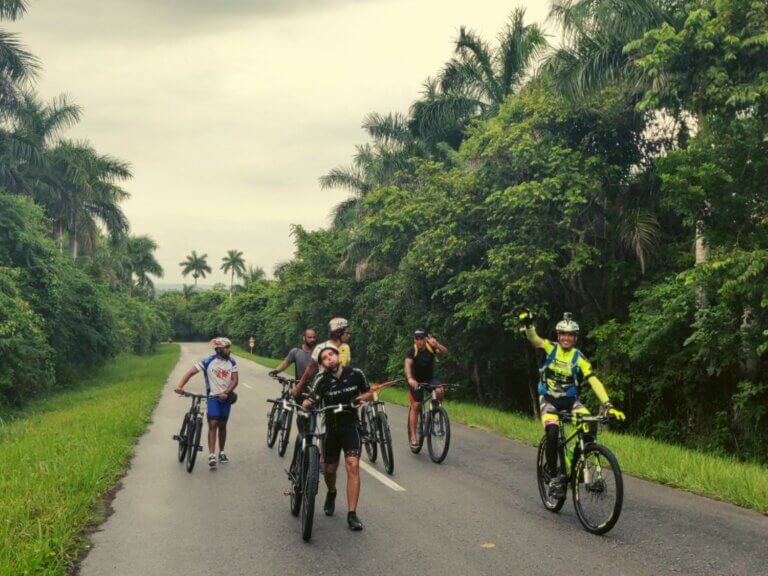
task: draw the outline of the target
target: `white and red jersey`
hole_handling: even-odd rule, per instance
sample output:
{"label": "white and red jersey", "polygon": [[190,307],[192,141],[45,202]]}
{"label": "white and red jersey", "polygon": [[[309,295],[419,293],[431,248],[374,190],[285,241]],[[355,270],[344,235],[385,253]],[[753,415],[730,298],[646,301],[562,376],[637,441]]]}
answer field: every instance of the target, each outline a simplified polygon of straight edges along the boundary
{"label": "white and red jersey", "polygon": [[238,369],[236,362],[233,358],[225,358],[213,353],[213,355],[196,363],[195,366],[203,375],[206,383],[206,393],[209,395],[217,395],[225,391],[230,386],[232,374],[237,373]]}

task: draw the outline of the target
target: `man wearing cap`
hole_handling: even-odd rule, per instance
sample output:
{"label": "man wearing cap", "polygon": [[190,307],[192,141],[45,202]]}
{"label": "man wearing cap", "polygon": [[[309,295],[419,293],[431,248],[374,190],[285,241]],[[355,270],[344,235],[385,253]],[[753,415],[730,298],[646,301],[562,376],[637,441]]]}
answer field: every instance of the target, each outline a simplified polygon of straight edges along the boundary
{"label": "man wearing cap", "polygon": [[234,392],[239,380],[237,364],[230,354],[231,342],[228,338],[220,337],[212,340],[211,345],[214,349],[214,354],[198,362],[185,373],[175,391],[182,395],[185,386],[192,376],[200,372],[204,375],[207,398],[207,418],[209,426],[208,440],[209,454],[209,467],[214,470],[217,465],[216,446],[217,434],[219,442],[218,462],[224,464],[229,462],[228,458],[224,451],[227,433],[227,423],[230,413],[232,403],[235,397]]}
{"label": "man wearing cap", "polygon": [[[421,382],[434,386],[441,383],[434,375],[435,355],[447,353],[448,349],[434,338],[429,336],[425,329],[417,329],[414,333],[414,339],[413,346],[407,352],[404,364],[404,371],[409,387],[409,393],[410,407],[408,421],[409,444],[412,451],[418,448],[416,428],[419,410],[423,401],[424,391],[420,386]],[[441,400],[444,393],[443,388],[437,388],[436,393]]]}

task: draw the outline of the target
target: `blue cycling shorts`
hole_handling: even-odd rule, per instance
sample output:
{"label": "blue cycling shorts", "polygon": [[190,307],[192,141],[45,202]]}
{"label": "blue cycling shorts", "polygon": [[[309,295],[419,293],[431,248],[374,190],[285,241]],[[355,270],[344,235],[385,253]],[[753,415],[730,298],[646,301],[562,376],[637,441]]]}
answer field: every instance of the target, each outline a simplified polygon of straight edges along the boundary
{"label": "blue cycling shorts", "polygon": [[230,401],[222,401],[217,398],[209,398],[207,401],[207,420],[216,419],[227,420],[230,414],[231,406]]}

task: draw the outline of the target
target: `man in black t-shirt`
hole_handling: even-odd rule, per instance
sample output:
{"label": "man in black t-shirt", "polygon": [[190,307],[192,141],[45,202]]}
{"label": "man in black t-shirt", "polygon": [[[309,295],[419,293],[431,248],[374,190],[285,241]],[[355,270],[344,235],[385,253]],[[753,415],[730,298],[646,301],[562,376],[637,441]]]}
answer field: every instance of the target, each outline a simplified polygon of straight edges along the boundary
{"label": "man in black t-shirt", "polygon": [[[407,352],[404,365],[404,370],[409,386],[409,392],[410,408],[408,422],[409,441],[411,450],[418,446],[416,440],[417,436],[416,432],[417,416],[424,398],[424,390],[419,385],[425,383],[434,386],[440,383],[434,376],[435,355],[447,353],[447,348],[434,338],[429,336],[425,330],[419,329],[414,332],[414,344]],[[437,394],[440,399],[443,395],[443,388],[437,388]]]}

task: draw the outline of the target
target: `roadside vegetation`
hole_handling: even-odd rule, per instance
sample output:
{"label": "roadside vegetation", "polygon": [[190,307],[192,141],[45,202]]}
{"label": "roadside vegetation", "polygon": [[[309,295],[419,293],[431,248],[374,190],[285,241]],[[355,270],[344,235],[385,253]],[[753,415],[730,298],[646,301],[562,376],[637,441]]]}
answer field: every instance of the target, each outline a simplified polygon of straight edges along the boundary
{"label": "roadside vegetation", "polygon": [[137,439],[146,429],[163,385],[179,357],[179,346],[166,345],[150,356],[121,355],[76,383],[73,389],[30,403],[22,410],[12,412],[0,426],[0,459],[3,463],[0,487],[0,574],[63,576],[68,574],[84,544],[81,537],[88,526],[102,520],[105,512],[102,497],[124,472]]}
{"label": "roadside vegetation", "polygon": [[531,414],[536,412],[537,357],[518,333],[516,314],[523,306],[535,311],[539,332],[547,336],[566,310],[574,313],[582,328],[579,344],[607,385],[612,401],[628,414],[626,431],[746,462],[768,463],[768,137],[768,11],[765,3],[748,0],[554,0],[550,20],[564,36],[560,48],[548,47],[540,30],[516,9],[493,42],[461,27],[452,57],[426,81],[421,95],[407,110],[371,113],[361,121],[370,139],[357,147],[351,163],[329,169],[319,186],[347,189],[350,197],[335,209],[331,226],[314,231],[294,226],[295,256],[274,271],[274,280],[252,281],[229,297],[225,288],[197,295],[167,295],[160,299],[178,338],[202,339],[224,332],[243,345],[254,335],[259,355],[278,358],[298,342],[303,328],[314,328],[322,338],[331,316],[350,318],[355,363],[380,380],[399,373],[414,328],[425,327],[451,348],[438,370],[445,380],[461,383],[461,400]]}

